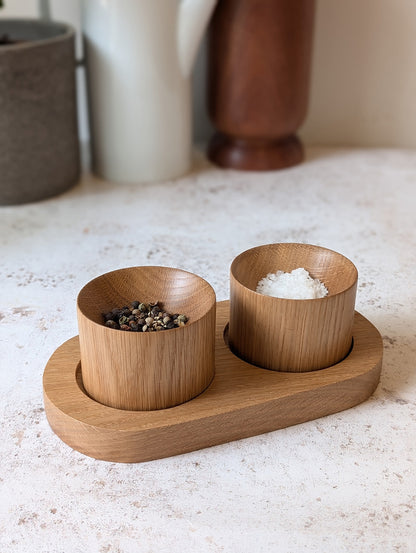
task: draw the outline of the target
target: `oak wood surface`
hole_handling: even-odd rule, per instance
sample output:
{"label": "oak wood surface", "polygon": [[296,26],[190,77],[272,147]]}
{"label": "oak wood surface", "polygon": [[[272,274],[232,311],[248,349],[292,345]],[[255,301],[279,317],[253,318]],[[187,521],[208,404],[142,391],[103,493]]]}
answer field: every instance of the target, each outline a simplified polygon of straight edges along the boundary
{"label": "oak wood surface", "polygon": [[[214,375],[215,365],[214,357],[215,347],[215,292],[206,281],[194,274],[174,268],[145,266],[121,269],[104,274],[89,282],[78,294],[77,307],[83,383],[88,394],[97,401],[112,407],[124,409],[150,410],[170,407],[184,402],[201,393],[210,383]],[[189,319],[185,326],[159,332],[129,332],[106,327],[103,323],[103,313],[129,305],[136,300],[146,303],[159,301],[167,312],[185,314]]]}
{"label": "oak wood surface", "polygon": [[[230,272],[230,343],[232,350],[245,360],[263,368],[285,371],[302,372],[324,368],[338,362],[347,355],[351,347],[357,279],[357,270],[351,261],[342,255],[329,249],[307,244],[281,243],[255,247],[242,253],[233,260]],[[305,268],[313,278],[317,278],[327,286],[328,293],[327,297],[308,300],[282,299],[256,293],[257,283],[268,274],[279,270],[289,272],[300,267]]]}
{"label": "oak wood surface", "polygon": [[71,447],[94,458],[117,462],[140,462],[179,454],[283,428],[343,410],[363,402],[373,393],[379,381],[382,362],[382,340],[376,328],[360,314],[355,314],[353,333],[354,345],[347,358],[330,368],[306,373],[284,373],[257,368],[241,360],[231,352],[226,343],[226,329],[229,316],[229,301],[217,303],[216,346],[216,375],[208,389],[193,400],[172,408],[152,411],[128,411],[105,406],[89,398],[83,390],[80,367],[80,354],[78,336],[68,340],[55,351],[45,368],[43,382],[45,410],[49,423],[56,434]]}
{"label": "oak wood surface", "polygon": [[219,166],[248,170],[265,170],[278,169],[299,163],[303,158],[303,147],[295,134],[307,114],[315,0],[219,0],[209,28],[207,96],[210,117],[217,131],[209,144],[208,157]]}

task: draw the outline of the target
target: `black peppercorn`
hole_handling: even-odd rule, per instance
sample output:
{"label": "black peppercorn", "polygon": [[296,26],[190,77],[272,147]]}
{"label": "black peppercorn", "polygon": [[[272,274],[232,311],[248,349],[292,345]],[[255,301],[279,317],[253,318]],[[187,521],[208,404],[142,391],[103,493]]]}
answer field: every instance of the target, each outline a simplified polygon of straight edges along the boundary
{"label": "black peppercorn", "polygon": [[165,311],[159,303],[155,302],[147,304],[137,301],[133,301],[130,308],[128,305],[121,308],[115,308],[110,311],[103,314],[104,324],[110,328],[128,331],[135,331],[150,332],[167,330],[184,326],[188,319],[184,314],[171,314]]}

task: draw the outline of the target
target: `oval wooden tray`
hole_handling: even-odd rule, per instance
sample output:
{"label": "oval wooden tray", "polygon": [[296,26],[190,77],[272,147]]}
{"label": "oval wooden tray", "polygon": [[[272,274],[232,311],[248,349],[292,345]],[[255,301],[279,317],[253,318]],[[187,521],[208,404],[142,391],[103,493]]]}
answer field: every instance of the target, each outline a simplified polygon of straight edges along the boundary
{"label": "oval wooden tray", "polygon": [[82,385],[78,337],[73,337],[58,348],[49,359],[44,372],[43,383],[45,411],[51,428],[68,445],[82,453],[97,459],[115,462],[141,462],[180,454],[276,430],[345,410],[366,400],[376,388],[380,377],[383,349],[381,336],[375,327],[359,313],[355,313],[353,332],[353,346],[349,355],[341,362],[329,368],[306,373],[290,373],[270,371],[252,366],[234,355],[228,347],[226,340],[229,312],[229,301],[217,303],[216,344],[216,375],[211,385],[198,397],[173,408],[150,411],[127,411],[104,406],[87,396]]}

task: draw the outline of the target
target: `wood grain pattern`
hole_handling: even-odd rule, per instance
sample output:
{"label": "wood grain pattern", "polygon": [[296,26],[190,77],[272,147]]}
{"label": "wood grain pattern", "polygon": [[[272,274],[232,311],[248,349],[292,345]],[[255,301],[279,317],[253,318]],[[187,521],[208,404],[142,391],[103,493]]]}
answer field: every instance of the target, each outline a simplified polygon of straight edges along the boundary
{"label": "wood grain pattern", "polygon": [[305,118],[308,101],[314,15],[315,5],[313,0],[219,0],[209,28],[208,71],[208,112],[217,132],[209,144],[208,157],[219,166],[247,170],[265,170],[278,169],[299,163],[303,158],[303,147],[295,134]]}
{"label": "wood grain pattern", "polygon": [[[97,401],[115,408],[133,410],[149,410],[167,408],[187,401],[202,392],[210,383],[214,375],[215,327],[215,292],[206,281],[194,274],[174,268],[145,266],[122,269],[104,274],[88,283],[79,293],[77,307],[83,383],[88,394]],[[185,326],[169,330],[149,333],[122,331],[104,327],[102,314],[114,308],[129,305],[134,299],[145,303],[159,301],[167,312],[185,314],[189,319]]]}
{"label": "wood grain pattern", "polygon": [[[231,264],[230,289],[230,346],[240,357],[257,366],[273,370],[303,372],[328,367],[342,360],[348,353],[351,347],[357,279],[357,270],[351,261],[336,252],[313,245],[284,243],[255,247],[240,254]],[[300,267],[305,268],[313,278],[318,278],[328,288],[328,297],[310,300],[283,299],[262,295],[255,292],[258,282],[269,273],[274,273],[278,270],[288,272]]]}
{"label": "wood grain pattern", "polygon": [[116,462],[140,462],[179,454],[283,428],[347,409],[364,401],[373,393],[379,381],[383,350],[381,337],[376,328],[356,312],[353,327],[354,345],[348,357],[338,364],[326,369],[305,373],[285,373],[260,369],[248,364],[231,353],[224,337],[229,315],[229,301],[217,303],[216,348],[216,375],[210,387],[195,399],[173,408],[153,411],[129,411],[107,407],[89,398],[82,389],[79,342],[76,336],[59,347],[51,357],[45,369],[43,381],[45,410],[49,423],[56,434],[71,447],[94,458]]}

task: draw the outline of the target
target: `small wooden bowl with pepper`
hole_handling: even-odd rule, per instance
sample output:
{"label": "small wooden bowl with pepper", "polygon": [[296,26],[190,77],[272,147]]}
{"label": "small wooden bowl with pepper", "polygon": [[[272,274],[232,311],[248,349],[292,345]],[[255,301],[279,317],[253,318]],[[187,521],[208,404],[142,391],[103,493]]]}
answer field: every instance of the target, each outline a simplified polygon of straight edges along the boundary
{"label": "small wooden bowl with pepper", "polygon": [[78,295],[77,307],[81,360],[82,383],[87,394],[96,401],[111,407],[128,410],[153,410],[171,407],[185,402],[197,396],[208,387],[214,377],[215,367],[215,332],[216,300],[215,293],[209,283],[195,274],[175,268],[155,266],[142,266],[119,269],[99,276],[84,286]]}

